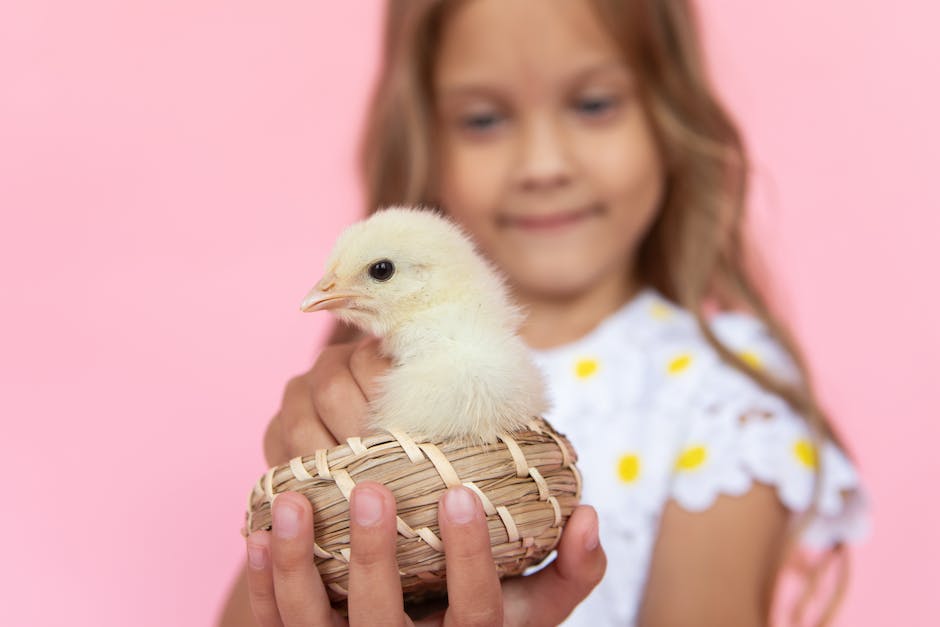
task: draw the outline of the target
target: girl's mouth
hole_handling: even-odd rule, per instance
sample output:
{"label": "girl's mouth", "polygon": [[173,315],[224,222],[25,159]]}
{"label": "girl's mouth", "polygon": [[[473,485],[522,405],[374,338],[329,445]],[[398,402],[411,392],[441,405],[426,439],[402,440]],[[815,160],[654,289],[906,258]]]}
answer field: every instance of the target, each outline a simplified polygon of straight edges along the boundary
{"label": "girl's mouth", "polygon": [[601,203],[597,203],[578,209],[553,213],[540,216],[501,216],[498,220],[498,224],[503,227],[514,228],[530,232],[537,232],[541,233],[558,231],[596,216],[602,215],[606,211]]}

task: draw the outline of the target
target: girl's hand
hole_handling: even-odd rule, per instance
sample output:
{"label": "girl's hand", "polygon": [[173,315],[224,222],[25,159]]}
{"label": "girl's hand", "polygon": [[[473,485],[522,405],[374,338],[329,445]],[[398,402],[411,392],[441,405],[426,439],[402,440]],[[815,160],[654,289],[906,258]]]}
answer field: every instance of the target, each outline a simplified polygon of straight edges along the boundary
{"label": "girl's hand", "polygon": [[368,338],[355,343],[329,345],[321,352],[311,370],[290,380],[285,389],[280,410],[270,422],[265,434],[264,449],[267,465],[271,467],[287,463],[293,457],[313,454],[316,449],[332,447],[349,437],[361,435],[365,431],[368,402],[375,393],[375,378],[389,368],[390,361],[379,354],[377,338]]}
{"label": "girl's hand", "polygon": [[[447,583],[449,607],[444,612],[418,621],[416,625],[557,625],[599,583],[606,566],[606,557],[597,540],[597,517],[593,509],[582,505],[571,515],[558,548],[558,557],[552,564],[530,577],[511,579],[501,586],[494,568],[486,523],[478,496],[464,488],[452,488],[440,499],[439,521],[447,558]],[[313,513],[309,502],[301,495],[289,492],[279,495],[275,504],[273,532],[259,531],[252,533],[247,540],[249,557],[248,582],[252,610],[261,627],[324,626],[347,625],[347,621],[330,607],[327,594],[313,561]],[[353,489],[351,507],[351,548],[348,608],[350,625],[414,625],[404,610],[396,554],[395,501],[389,490],[377,483],[364,482]]]}

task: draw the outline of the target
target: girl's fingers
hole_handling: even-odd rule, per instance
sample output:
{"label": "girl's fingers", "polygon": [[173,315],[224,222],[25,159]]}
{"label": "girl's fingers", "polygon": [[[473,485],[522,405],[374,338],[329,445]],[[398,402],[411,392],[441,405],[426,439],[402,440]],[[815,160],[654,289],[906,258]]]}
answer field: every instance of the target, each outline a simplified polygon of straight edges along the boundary
{"label": "girl's fingers", "polygon": [[249,598],[252,611],[258,624],[262,627],[282,627],[275,596],[270,553],[270,539],[268,531],[254,531],[247,539],[248,566],[246,570],[249,589]]}
{"label": "girl's fingers", "polygon": [[292,379],[287,383],[280,411],[275,420],[278,427],[279,447],[284,451],[286,459],[268,460],[269,466],[286,463],[290,458],[302,455],[310,455],[318,448],[329,448],[336,445],[337,441],[323,423],[316,411],[313,396],[313,386],[305,376]]}
{"label": "girl's fingers", "polygon": [[556,560],[540,571],[528,577],[515,579],[505,584],[507,623],[514,624],[528,620],[535,624],[560,624],[601,580],[606,569],[606,556],[598,541],[598,521],[596,511],[591,506],[579,506],[568,520],[558,547]]}
{"label": "girl's fingers", "polygon": [[357,343],[350,356],[349,367],[352,375],[367,402],[372,400],[378,392],[378,378],[388,370],[391,365],[391,360],[381,355],[379,348],[380,341],[376,338],[368,338]]}
{"label": "girl's fingers", "polygon": [[350,370],[350,361],[354,348],[353,344],[328,347],[321,355],[310,374],[314,409],[325,427],[336,440],[341,442],[350,437],[362,435],[368,410],[367,400]]}
{"label": "girl's fingers", "polygon": [[324,586],[314,563],[313,536],[313,516],[312,507],[306,497],[294,492],[285,492],[278,495],[273,506],[273,529],[269,536],[274,590],[280,619],[285,627],[302,626],[327,626],[333,624],[333,612]]}
{"label": "girl's fingers", "polygon": [[351,550],[349,568],[349,593],[348,604],[350,626],[394,625],[399,626],[405,621],[400,576],[396,555],[396,504],[393,496],[387,488],[374,482],[362,482],[352,490],[350,507]]}
{"label": "girl's fingers", "polygon": [[439,522],[445,547],[448,597],[449,607],[446,614],[445,624],[499,625],[503,624],[503,607],[501,587],[494,564],[489,533],[481,502],[475,493],[463,486],[448,489],[439,501]]}

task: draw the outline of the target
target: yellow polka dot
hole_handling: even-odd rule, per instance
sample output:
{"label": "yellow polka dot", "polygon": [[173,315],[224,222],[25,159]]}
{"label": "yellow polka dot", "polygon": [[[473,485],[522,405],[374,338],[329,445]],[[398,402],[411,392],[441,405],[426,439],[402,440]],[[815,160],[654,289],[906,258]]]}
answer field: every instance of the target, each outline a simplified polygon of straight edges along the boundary
{"label": "yellow polka dot", "polygon": [[664,320],[670,317],[672,313],[671,309],[668,306],[661,302],[654,302],[650,307],[649,312],[652,318],[659,320]]}
{"label": "yellow polka dot", "polygon": [[582,379],[586,379],[596,374],[599,368],[599,363],[597,359],[591,358],[582,358],[576,362],[574,370],[577,378]]}
{"label": "yellow polka dot", "polygon": [[668,374],[675,375],[681,373],[689,367],[693,360],[693,356],[688,353],[684,353],[677,356],[670,361],[667,367]]}
{"label": "yellow polka dot", "polygon": [[806,439],[798,439],[793,446],[793,453],[797,460],[804,466],[815,471],[818,465],[816,449],[812,443]]}
{"label": "yellow polka dot", "polygon": [[640,462],[639,458],[636,454],[630,453],[622,455],[618,463],[618,475],[621,480],[626,483],[632,483],[638,479],[640,471]]}
{"label": "yellow polka dot", "polygon": [[742,360],[750,366],[755,369],[759,369],[762,365],[762,361],[760,357],[756,352],[752,351],[744,351],[737,354]]}
{"label": "yellow polka dot", "polygon": [[686,448],[679,456],[676,461],[676,469],[682,471],[691,471],[696,469],[705,463],[708,455],[706,447],[701,445]]}

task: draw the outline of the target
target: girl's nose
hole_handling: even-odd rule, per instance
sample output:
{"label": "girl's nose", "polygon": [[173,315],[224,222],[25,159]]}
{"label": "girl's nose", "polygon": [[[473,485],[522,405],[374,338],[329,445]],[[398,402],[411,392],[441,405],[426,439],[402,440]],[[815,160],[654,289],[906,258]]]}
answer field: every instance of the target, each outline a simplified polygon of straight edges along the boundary
{"label": "girl's nose", "polygon": [[543,191],[566,186],[571,181],[571,165],[563,132],[557,126],[555,121],[548,119],[535,120],[524,126],[521,141],[518,174],[518,184],[525,191]]}

